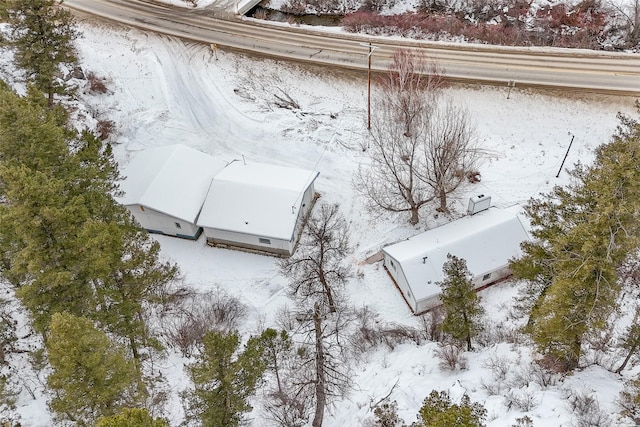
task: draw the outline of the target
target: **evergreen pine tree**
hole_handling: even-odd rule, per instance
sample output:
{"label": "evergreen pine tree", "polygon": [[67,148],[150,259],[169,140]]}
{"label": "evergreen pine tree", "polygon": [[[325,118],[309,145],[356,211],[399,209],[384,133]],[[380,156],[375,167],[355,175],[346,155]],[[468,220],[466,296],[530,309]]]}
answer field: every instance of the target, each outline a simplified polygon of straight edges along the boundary
{"label": "evergreen pine tree", "polygon": [[282,393],[284,392],[282,376],[283,366],[282,356],[288,355],[291,350],[292,342],[291,338],[287,332],[283,330],[278,333],[275,329],[267,328],[262,335],[262,340],[265,358],[266,368],[267,369],[273,372],[276,379],[276,393]]}
{"label": "evergreen pine tree", "polygon": [[481,404],[474,402],[472,403],[466,393],[462,398],[460,404],[453,404],[447,391],[438,392],[434,390],[430,394],[424,401],[418,415],[418,422],[413,424],[412,427],[480,427],[484,426],[483,422],[486,418],[487,411]]}
{"label": "evergreen pine tree", "polygon": [[90,320],[73,316],[67,313],[55,313],[52,318],[50,330],[46,345],[53,372],[47,379],[47,384],[55,394],[50,403],[50,408],[62,419],[70,420],[81,426],[95,425],[96,419],[101,416],[112,416],[122,408],[138,405],[142,397],[139,388],[141,380],[132,361],[126,357],[123,349],[108,338],[106,334],[96,329]]}
{"label": "evergreen pine tree", "polygon": [[210,427],[233,427],[242,424],[244,415],[252,409],[248,401],[249,397],[254,394],[256,388],[262,379],[266,366],[262,341],[262,337],[254,337],[249,339],[243,351],[238,353],[240,342],[237,334],[225,334],[212,330],[205,335],[202,352],[195,363],[189,366],[188,370],[195,387],[193,391],[187,391],[183,395],[187,420],[198,420],[201,424]]}
{"label": "evergreen pine tree", "polygon": [[160,418],[155,418],[150,415],[146,409],[136,408],[125,408],[117,414],[112,416],[99,418],[97,421],[96,427],[169,427],[169,423],[165,420]]}
{"label": "evergreen pine tree", "polygon": [[87,248],[87,243],[76,239],[86,223],[93,215],[105,215],[109,210],[107,206],[114,203],[109,193],[115,189],[113,179],[117,172],[108,152],[101,153],[105,158],[103,163],[87,161],[88,152],[98,150],[89,138],[74,138],[77,134],[65,127],[66,113],[59,108],[49,109],[38,103],[36,94],[21,99],[2,84],[0,91],[0,194],[6,203],[0,205],[0,244],[3,276],[19,287],[17,294],[32,312],[36,329],[42,332],[46,329],[51,313],[65,310],[78,315],[88,314],[95,306],[88,270],[91,266],[82,257],[97,248]]}
{"label": "evergreen pine tree", "polygon": [[559,369],[573,369],[578,366],[585,333],[605,329],[608,318],[615,308],[620,291],[617,268],[640,246],[637,216],[640,211],[640,127],[637,122],[624,118],[622,124],[611,142],[598,147],[593,165],[589,167],[578,165],[571,173],[573,183],[565,188],[557,187],[540,200],[531,200],[526,208],[534,227],[532,234],[537,241],[523,245],[524,255],[510,264],[515,276],[529,280],[531,309],[527,330],[537,344],[540,351],[551,357]]}
{"label": "evergreen pine tree", "polygon": [[88,229],[87,235],[79,238],[96,239],[104,243],[103,250],[94,254],[90,262],[101,270],[95,276],[101,284],[96,289],[98,307],[95,317],[105,329],[125,339],[135,360],[141,359],[141,347],[161,348],[160,343],[153,335],[147,324],[147,305],[152,304],[161,304],[166,293],[167,285],[178,277],[178,268],[173,264],[159,261],[160,253],[160,244],[150,240],[147,233],[134,224],[127,212],[122,219],[123,223],[97,223],[93,229]]}
{"label": "evergreen pine tree", "polygon": [[471,351],[472,347],[471,339],[478,333],[481,328],[479,321],[484,311],[480,304],[480,299],[473,287],[471,280],[471,274],[468,269],[465,260],[452,255],[448,253],[447,260],[443,266],[445,279],[437,284],[442,288],[441,300],[446,313],[441,327],[443,331],[458,341],[466,343],[467,350]]}
{"label": "evergreen pine tree", "polygon": [[64,85],[60,82],[61,66],[74,67],[77,62],[77,55],[73,43],[78,34],[74,26],[73,17],[69,11],[61,7],[62,0],[5,0],[5,11],[12,29],[11,44],[15,50],[15,63],[26,72],[27,80],[48,96],[48,104],[52,107],[54,93],[61,93],[64,89]]}

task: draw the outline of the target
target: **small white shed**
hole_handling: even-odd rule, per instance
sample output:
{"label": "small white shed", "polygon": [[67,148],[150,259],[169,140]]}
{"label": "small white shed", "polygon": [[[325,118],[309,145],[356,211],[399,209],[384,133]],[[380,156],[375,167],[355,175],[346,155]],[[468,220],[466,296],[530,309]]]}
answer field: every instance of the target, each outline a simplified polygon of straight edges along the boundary
{"label": "small white shed", "polygon": [[490,208],[471,216],[467,216],[437,228],[432,229],[401,242],[383,248],[384,264],[414,314],[420,314],[441,304],[440,299],[440,287],[436,284],[444,280],[443,267],[449,253],[466,260],[468,269],[473,275],[473,284],[476,289],[493,283],[511,275],[508,265],[509,260],[521,254],[520,243],[531,240],[529,233],[530,226],[521,206],[517,205],[506,209]]}
{"label": "small white shed", "polygon": [[197,239],[202,230],[196,224],[197,218],[213,177],[225,167],[226,163],[211,156],[183,145],[172,145],[141,151],[135,156],[123,171],[124,180],[119,185],[124,194],[117,200],[130,210],[141,226],[151,232],[191,239]]}
{"label": "small white shed", "polygon": [[320,172],[315,171],[240,161],[233,161],[214,178],[201,211],[197,224],[203,228],[208,244],[215,246],[229,246],[267,252],[283,256],[290,256],[294,251],[303,224],[315,200],[314,182]]}

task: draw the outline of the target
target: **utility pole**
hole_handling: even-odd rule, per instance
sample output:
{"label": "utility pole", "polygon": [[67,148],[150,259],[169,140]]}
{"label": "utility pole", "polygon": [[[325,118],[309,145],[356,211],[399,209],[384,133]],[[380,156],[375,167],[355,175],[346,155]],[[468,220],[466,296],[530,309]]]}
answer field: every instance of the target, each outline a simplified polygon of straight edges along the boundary
{"label": "utility pole", "polygon": [[369,42],[368,49],[369,47],[368,58],[368,103],[367,107],[368,111],[368,116],[367,129],[370,130],[371,128],[371,58],[373,51],[371,42]]}
{"label": "utility pole", "polygon": [[359,44],[368,47],[368,56],[367,54],[368,62],[368,85],[367,106],[367,129],[370,130],[371,128],[371,58],[374,51],[379,46],[375,46],[370,42],[366,43],[361,43]]}

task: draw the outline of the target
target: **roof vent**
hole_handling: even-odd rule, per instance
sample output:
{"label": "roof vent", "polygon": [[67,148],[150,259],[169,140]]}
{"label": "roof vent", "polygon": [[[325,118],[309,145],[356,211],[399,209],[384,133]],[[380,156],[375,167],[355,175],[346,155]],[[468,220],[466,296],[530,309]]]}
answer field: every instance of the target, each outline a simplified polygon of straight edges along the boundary
{"label": "roof vent", "polygon": [[482,194],[477,196],[472,197],[469,199],[468,210],[468,215],[473,215],[479,212],[486,210],[490,207],[491,197]]}

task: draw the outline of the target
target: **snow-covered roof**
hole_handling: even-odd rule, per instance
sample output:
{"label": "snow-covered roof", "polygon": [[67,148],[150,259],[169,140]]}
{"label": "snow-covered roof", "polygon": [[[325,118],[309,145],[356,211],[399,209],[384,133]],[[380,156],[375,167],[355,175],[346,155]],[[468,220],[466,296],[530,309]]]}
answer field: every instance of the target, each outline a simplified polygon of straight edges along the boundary
{"label": "snow-covered roof", "polygon": [[124,194],[117,200],[124,205],[141,205],[185,221],[195,223],[213,177],[225,167],[226,163],[209,155],[183,145],[178,144],[145,150],[140,152],[132,159],[123,172],[124,179],[119,185]]}
{"label": "snow-covered roof", "polygon": [[449,253],[466,260],[469,271],[475,276],[481,275],[507,265],[510,258],[520,255],[520,243],[531,239],[528,231],[530,227],[521,206],[517,205],[504,209],[492,208],[474,215],[465,217],[442,226],[432,229],[401,242],[386,247],[382,250],[399,262],[416,300],[431,297],[440,293],[441,289],[436,283],[444,279],[442,268]]}
{"label": "snow-covered roof", "polygon": [[287,240],[292,237],[304,193],[320,173],[316,171],[239,161],[233,161],[214,178],[201,211],[197,224],[202,227],[213,228],[229,231]]}

